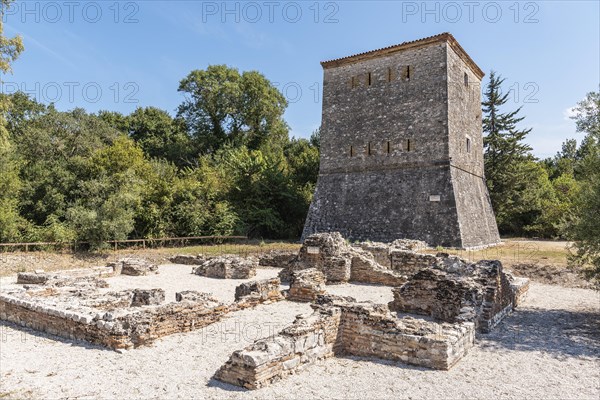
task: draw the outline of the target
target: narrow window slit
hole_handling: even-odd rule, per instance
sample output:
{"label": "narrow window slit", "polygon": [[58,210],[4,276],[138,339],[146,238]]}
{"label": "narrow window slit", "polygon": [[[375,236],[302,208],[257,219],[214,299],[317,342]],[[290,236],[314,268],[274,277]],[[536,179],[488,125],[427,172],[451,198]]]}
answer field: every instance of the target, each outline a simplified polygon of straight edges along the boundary
{"label": "narrow window slit", "polygon": [[353,157],[354,153],[353,151],[353,147],[351,144],[350,149],[350,157]]}

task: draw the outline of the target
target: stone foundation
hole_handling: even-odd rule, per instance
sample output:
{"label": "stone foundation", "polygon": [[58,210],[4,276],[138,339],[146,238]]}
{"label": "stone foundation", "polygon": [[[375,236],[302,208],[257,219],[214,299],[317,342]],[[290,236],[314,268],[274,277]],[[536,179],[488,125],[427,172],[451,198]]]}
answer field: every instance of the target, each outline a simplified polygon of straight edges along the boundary
{"label": "stone foundation", "polygon": [[176,294],[176,302],[165,303],[165,292],[161,289],[133,289],[116,292],[101,292],[98,288],[108,286],[104,280],[89,277],[71,278],[67,277],[62,279],[54,278],[47,280],[45,284],[27,285],[0,294],[0,319],[69,339],[84,341],[114,349],[128,349],[151,344],[157,339],[167,335],[199,329],[220,320],[227,313],[255,306],[262,303],[270,303],[284,298],[279,289],[280,283],[278,278],[244,283],[236,288],[236,301],[230,304],[223,304],[208,294],[194,291],[183,291]]}
{"label": "stone foundation", "polygon": [[328,296],[320,296],[312,314],[298,316],[295,322],[276,336],[260,340],[244,349],[234,352],[228,361],[215,374],[216,379],[235,385],[251,389],[263,387],[274,381],[303,369],[319,360],[337,355],[352,355],[388,359],[435,369],[448,369],[464,356],[473,344],[474,336],[474,328],[472,323],[452,324],[440,324],[408,317],[401,319],[394,318],[384,306],[371,303],[357,303],[351,299]]}
{"label": "stone foundation", "polygon": [[112,267],[116,275],[120,274],[134,276],[141,276],[151,274],[158,274],[158,266],[147,261],[142,259],[134,258],[124,258],[112,263],[107,264],[108,267]]}
{"label": "stone foundation", "polygon": [[259,256],[259,265],[262,266],[278,268],[284,268],[297,258],[297,251],[277,250],[272,250],[268,252]]}
{"label": "stone foundation", "polygon": [[394,299],[389,305],[390,310],[408,313],[427,315],[439,320],[449,322],[462,322],[467,321],[474,322],[478,330],[485,333],[490,331],[503,317],[514,309],[528,288],[528,281],[523,279],[516,279],[502,271],[502,264],[498,261],[481,261],[475,264],[469,264],[455,257],[444,257],[434,268],[424,269],[412,276],[407,283],[398,288],[393,289]]}
{"label": "stone foundation", "polygon": [[406,281],[405,277],[377,263],[372,253],[357,247],[350,246],[338,232],[311,235],[305,241],[299,252],[298,257],[279,273],[281,280],[285,282],[289,281],[292,272],[311,268],[319,270],[325,275],[327,284],[352,282],[371,283],[395,286],[402,284]]}
{"label": "stone foundation", "polygon": [[302,302],[311,302],[317,299],[317,296],[325,294],[325,276],[317,269],[312,268],[307,270],[294,271],[290,280],[290,286],[288,300]]}
{"label": "stone foundation", "polygon": [[192,268],[192,273],[198,275],[212,278],[227,279],[246,279],[254,277],[256,274],[257,261],[253,259],[248,259],[232,255],[226,255],[222,256],[206,258],[199,266]]}
{"label": "stone foundation", "polygon": [[242,350],[235,351],[227,362],[215,373],[215,378],[224,382],[250,389],[257,389],[265,386],[290,374],[297,372],[319,360],[333,356],[335,347],[338,340],[338,333],[341,311],[337,308],[320,308],[310,315],[304,315],[298,316],[293,324],[275,336],[259,340]]}
{"label": "stone foundation", "polygon": [[280,290],[280,280],[277,278],[272,278],[270,279],[266,279],[244,283],[236,287],[235,294],[235,300],[238,308],[243,308],[252,307],[258,304],[264,303],[267,304],[285,299]]}

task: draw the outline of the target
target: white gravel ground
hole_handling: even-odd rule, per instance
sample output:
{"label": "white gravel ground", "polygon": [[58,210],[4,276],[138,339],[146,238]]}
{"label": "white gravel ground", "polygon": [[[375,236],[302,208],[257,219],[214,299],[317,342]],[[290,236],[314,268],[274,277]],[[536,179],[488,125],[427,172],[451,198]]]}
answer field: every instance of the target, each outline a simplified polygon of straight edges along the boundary
{"label": "white gravel ground", "polygon": [[[493,333],[479,337],[475,348],[450,371],[435,371],[372,359],[338,358],[326,360],[265,389],[248,391],[212,380],[212,375],[228,358],[231,352],[244,346],[256,339],[274,333],[293,321],[296,314],[311,312],[309,305],[285,301],[232,314],[219,323],[198,331],[166,337],[149,347],[137,349],[121,354],[83,343],[70,341],[0,322],[0,398],[104,398],[108,399],[169,398],[229,398],[252,399],[277,398],[392,398],[433,399],[443,398],[600,399],[600,297],[598,292],[532,283],[528,298],[521,308],[504,320]],[[145,277],[117,277],[110,280],[113,290],[128,287],[163,287],[167,292],[167,300],[173,300],[175,290],[190,289],[211,292],[224,301],[232,301],[234,288],[242,281],[209,279],[189,275],[190,267],[162,266],[160,275]],[[390,288],[366,285],[328,285],[328,292],[386,303],[391,300]],[[260,269],[257,279],[276,275],[277,269]]]}

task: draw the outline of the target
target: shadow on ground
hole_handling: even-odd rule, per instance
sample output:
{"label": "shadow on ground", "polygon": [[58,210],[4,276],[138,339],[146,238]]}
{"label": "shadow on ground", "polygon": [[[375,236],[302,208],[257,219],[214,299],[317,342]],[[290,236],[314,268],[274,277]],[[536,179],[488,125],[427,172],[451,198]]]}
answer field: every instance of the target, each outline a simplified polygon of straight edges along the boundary
{"label": "shadow on ground", "polygon": [[0,320],[0,343],[3,345],[9,345],[11,341],[19,341],[24,342],[29,341],[54,341],[68,344],[72,346],[81,347],[90,350],[98,350],[115,352],[115,350],[104,347],[79,340],[74,340],[58,336],[24,327],[14,323],[2,320]]}
{"label": "shadow on ground", "polygon": [[489,334],[478,335],[476,342],[480,343],[480,348],[503,348],[520,351],[540,351],[559,358],[568,356],[598,358],[600,357],[600,308],[596,311],[572,311],[548,309],[520,308],[510,315]]}

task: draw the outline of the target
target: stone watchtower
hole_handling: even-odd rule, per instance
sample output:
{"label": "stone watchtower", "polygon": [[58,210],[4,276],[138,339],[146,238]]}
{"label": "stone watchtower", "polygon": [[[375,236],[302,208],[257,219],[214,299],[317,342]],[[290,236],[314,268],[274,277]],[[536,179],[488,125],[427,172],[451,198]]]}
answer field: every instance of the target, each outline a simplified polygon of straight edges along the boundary
{"label": "stone watchtower", "polygon": [[321,63],[324,69],[320,172],[315,193],[304,228],[303,237],[318,232],[338,231],[351,240],[390,241],[401,238],[419,239],[435,246],[466,248],[499,243],[499,234],[484,179],[480,84],[484,74],[450,33],[443,34]]}

